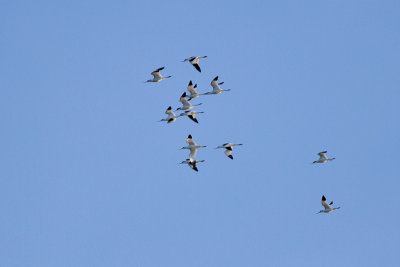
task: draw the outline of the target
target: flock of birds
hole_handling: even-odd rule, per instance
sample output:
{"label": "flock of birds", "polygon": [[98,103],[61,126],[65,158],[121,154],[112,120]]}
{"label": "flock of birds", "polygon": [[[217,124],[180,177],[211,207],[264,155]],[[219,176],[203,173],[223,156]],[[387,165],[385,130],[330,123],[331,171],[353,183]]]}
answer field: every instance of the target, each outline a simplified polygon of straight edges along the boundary
{"label": "flock of birds", "polygon": [[[230,91],[230,89],[221,89],[220,85],[224,84],[224,82],[218,82],[218,75],[211,81],[212,91],[200,94],[197,91],[197,84],[193,85],[191,79],[186,90],[191,94],[188,96],[185,91],[181,96],[179,100],[183,105],[174,111],[185,111],[176,116],[170,105],[164,113],[167,114],[167,118],[162,119],[159,121],[166,121],[167,123],[171,123],[177,120],[178,118],[186,116],[196,123],[198,123],[196,116],[198,114],[205,113],[192,110],[193,108],[201,105],[203,103],[192,105],[189,101],[203,95],[215,95],[223,92]],[[181,162],[180,164],[186,164],[195,171],[198,172],[197,164],[205,161],[196,159],[198,149],[206,147],[207,146],[197,145],[193,140],[192,135],[189,134],[186,140],[187,146],[180,148],[189,150],[189,158]],[[322,197],[321,203],[324,209],[319,211],[317,214],[322,213],[328,213],[341,208],[339,207],[332,207],[333,203],[332,201],[328,204],[324,195]],[[225,149],[224,153],[228,157],[233,160],[232,151],[234,146],[240,146],[244,144],[241,144],[226,143],[214,149]],[[173,76],[162,76],[160,72],[165,68],[161,67],[152,72],[153,79],[145,81],[148,82],[159,82],[167,78],[171,78]],[[194,68],[201,73],[201,69],[199,65],[199,60],[202,59],[207,58],[207,56],[193,56],[182,61],[191,63]],[[327,150],[322,152],[318,153],[319,159],[313,162],[313,164],[319,163],[323,163],[334,160],[336,158],[328,158],[326,154]]]}

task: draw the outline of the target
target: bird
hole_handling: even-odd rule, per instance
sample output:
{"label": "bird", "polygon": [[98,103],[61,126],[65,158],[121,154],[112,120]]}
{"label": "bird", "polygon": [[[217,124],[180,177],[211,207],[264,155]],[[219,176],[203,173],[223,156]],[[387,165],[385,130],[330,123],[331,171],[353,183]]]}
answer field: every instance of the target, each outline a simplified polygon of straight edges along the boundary
{"label": "bird", "polygon": [[177,115],[172,111],[172,107],[170,105],[165,112],[168,116],[167,118],[159,120],[161,121],[159,122],[163,121],[167,121],[167,123],[171,123],[175,121],[175,120],[181,116],[182,115]]}
{"label": "bird", "polygon": [[189,158],[191,162],[195,161],[195,158],[197,153],[197,149],[200,148],[206,147],[207,146],[202,146],[198,145],[192,140],[192,136],[189,134],[187,139],[186,142],[190,145],[186,147],[182,147],[181,149],[189,149],[190,151]]}
{"label": "bird", "polygon": [[236,144],[226,143],[214,149],[225,148],[226,150],[224,152],[226,156],[233,160],[232,151],[233,147],[238,146],[244,145],[242,144]]}
{"label": "bird", "polygon": [[188,85],[188,88],[187,88],[190,93],[190,95],[188,101],[192,100],[191,99],[199,97],[199,96],[203,94],[199,94],[196,89],[197,88],[197,84],[196,83],[193,87],[193,84],[191,80],[190,81]]}
{"label": "bird", "polygon": [[198,121],[196,117],[195,118],[195,114],[203,113],[205,112],[199,112],[191,110],[189,111],[185,111],[185,112],[180,114],[179,116],[187,116],[193,121],[196,123],[198,123]]}
{"label": "bird", "polygon": [[162,80],[166,78],[170,78],[173,76],[169,76],[163,77],[160,73],[160,71],[164,69],[166,67],[163,67],[159,68],[150,74],[154,76],[152,80],[148,80],[145,82],[160,82]]}
{"label": "bird", "polygon": [[212,80],[211,85],[213,87],[213,91],[205,93],[204,94],[204,95],[219,94],[225,91],[230,91],[230,89],[225,89],[225,90],[220,88],[220,84],[221,85],[225,82],[218,83],[218,76],[217,76]]}
{"label": "bird", "polygon": [[198,64],[199,60],[205,58],[207,58],[207,56],[204,56],[200,57],[202,56],[197,57],[193,56],[189,58],[188,58],[181,62],[185,62],[188,61],[194,66],[197,71],[201,72],[200,66]]}
{"label": "bird", "polygon": [[328,158],[326,155],[327,151],[324,151],[317,154],[321,157],[318,160],[313,162],[313,164],[318,163],[324,163],[328,161],[334,160],[336,158]]}
{"label": "bird", "polygon": [[324,210],[320,210],[317,214],[322,213],[328,213],[334,211],[332,210],[340,209],[340,207],[332,208],[331,206],[333,203],[333,201],[328,204],[326,201],[326,199],[324,195],[323,194],[321,203],[325,209]]}
{"label": "bird", "polygon": [[180,164],[186,164],[195,171],[198,172],[197,163],[204,162],[204,160],[200,160],[190,161],[190,159],[186,159],[186,160],[181,162]]}
{"label": "bird", "polygon": [[179,101],[184,105],[180,108],[176,109],[176,111],[179,110],[188,110],[193,108],[193,107],[201,105],[202,103],[195,105],[191,105],[189,101],[186,98],[186,92],[184,92],[181,96]]}

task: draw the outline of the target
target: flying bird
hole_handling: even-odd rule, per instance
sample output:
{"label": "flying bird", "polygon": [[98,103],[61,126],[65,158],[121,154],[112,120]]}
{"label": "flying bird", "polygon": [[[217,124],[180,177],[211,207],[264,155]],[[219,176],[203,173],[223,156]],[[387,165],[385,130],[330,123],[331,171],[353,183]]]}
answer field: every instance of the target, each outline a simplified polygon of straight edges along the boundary
{"label": "flying bird", "polygon": [[181,162],[180,164],[186,164],[192,169],[197,172],[198,172],[197,163],[204,162],[204,160],[200,160],[190,161],[190,159],[186,159],[186,160]]}
{"label": "flying bird", "polygon": [[233,147],[238,146],[244,145],[242,144],[236,144],[226,143],[214,149],[225,148],[226,150],[224,152],[226,156],[233,160],[232,151]]}
{"label": "flying bird", "polygon": [[153,74],[153,78],[152,80],[148,80],[145,82],[159,82],[164,79],[167,78],[169,78],[173,76],[169,76],[163,77],[160,73],[160,71],[164,69],[164,67],[160,67],[162,68],[159,68],[151,73],[152,76]]}
{"label": "flying bird", "polygon": [[201,72],[200,66],[198,64],[200,59],[207,58],[207,56],[199,57],[192,56],[192,57],[185,59],[183,62],[189,61],[196,69],[197,70],[200,72]]}
{"label": "flying bird", "polygon": [[185,112],[180,114],[180,116],[187,116],[193,121],[196,123],[198,123],[198,121],[196,117],[195,118],[195,114],[203,113],[205,112],[199,112],[191,110],[189,111],[185,111]]}
{"label": "flying bird", "polygon": [[202,103],[195,105],[191,105],[189,101],[186,98],[186,92],[184,92],[181,96],[179,101],[181,102],[183,106],[182,107],[177,109],[178,110],[188,110],[193,108],[193,107],[201,105]]}
{"label": "flying bird", "polygon": [[328,204],[326,201],[326,199],[324,195],[323,194],[321,203],[324,208],[325,208],[324,210],[320,210],[317,214],[322,213],[328,213],[334,211],[332,210],[340,209],[340,207],[332,208],[331,205],[333,205],[333,201]]}
{"label": "flying bird", "polygon": [[219,94],[225,91],[230,91],[230,89],[225,89],[225,90],[220,88],[220,84],[221,85],[225,82],[222,82],[218,83],[218,76],[217,76],[212,80],[211,85],[213,87],[213,91],[205,93],[203,94],[206,95]]}
{"label": "flying bird", "polygon": [[191,99],[199,97],[199,96],[203,94],[200,94],[198,93],[196,87],[197,89],[197,85],[196,83],[193,87],[193,84],[191,80],[190,81],[188,85],[188,88],[187,88],[190,93],[190,95],[188,101],[192,100]]}
{"label": "flying bird", "polygon": [[324,151],[317,154],[321,157],[318,160],[313,162],[313,164],[318,163],[324,163],[328,161],[334,160],[336,158],[328,158],[326,155],[327,151]]}
{"label": "flying bird", "polygon": [[172,111],[172,107],[170,105],[165,112],[168,116],[167,118],[160,120],[161,121],[167,121],[167,123],[171,123],[175,121],[175,120],[181,116],[182,115],[177,115]]}
{"label": "flying bird", "polygon": [[202,146],[198,145],[192,140],[192,136],[189,134],[187,139],[186,142],[190,145],[186,147],[182,147],[181,149],[189,149],[190,151],[189,158],[191,162],[195,161],[196,156],[197,152],[197,149],[200,148],[206,147],[207,146]]}

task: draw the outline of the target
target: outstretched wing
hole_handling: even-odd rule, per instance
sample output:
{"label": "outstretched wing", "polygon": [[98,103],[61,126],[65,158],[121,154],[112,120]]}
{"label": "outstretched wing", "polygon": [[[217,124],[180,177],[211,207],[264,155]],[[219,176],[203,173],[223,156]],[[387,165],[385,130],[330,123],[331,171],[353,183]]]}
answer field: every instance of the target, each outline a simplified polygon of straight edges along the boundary
{"label": "outstretched wing", "polygon": [[201,72],[201,70],[200,66],[196,63],[193,63],[191,64],[195,67],[197,71]]}
{"label": "outstretched wing", "polygon": [[323,160],[327,159],[326,153],[328,152],[326,151],[324,151],[317,154],[320,156],[320,159],[325,159]]}
{"label": "outstretched wing", "polygon": [[160,67],[162,68],[159,68],[151,73],[152,76],[153,74],[154,78],[161,78],[162,77],[160,73],[160,71],[164,69],[164,67]]}
{"label": "outstretched wing", "polygon": [[323,205],[326,210],[328,210],[332,209],[330,205],[326,202],[326,200],[325,196],[322,196],[321,204]]}
{"label": "outstretched wing", "polygon": [[198,123],[197,117],[196,119],[194,114],[192,115],[188,115],[189,118],[193,121],[197,123]]}

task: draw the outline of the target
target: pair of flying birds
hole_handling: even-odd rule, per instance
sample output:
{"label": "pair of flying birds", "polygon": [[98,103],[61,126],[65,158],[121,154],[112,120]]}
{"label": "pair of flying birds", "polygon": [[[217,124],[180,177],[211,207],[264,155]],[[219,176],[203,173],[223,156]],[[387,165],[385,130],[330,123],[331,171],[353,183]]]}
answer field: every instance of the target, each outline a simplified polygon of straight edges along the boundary
{"label": "pair of flying birds", "polygon": [[[197,153],[197,149],[207,147],[205,146],[197,145],[192,138],[193,137],[189,134],[187,139],[186,140],[186,141],[189,145],[185,147],[180,148],[182,149],[186,149],[190,150],[189,157],[190,158],[185,160],[180,163],[189,165],[189,167],[196,171],[198,171],[196,164],[200,162],[204,162],[204,160],[196,160]],[[222,145],[215,148],[217,149],[221,148],[225,148],[225,155],[231,159],[233,160],[232,151],[233,147],[237,146],[241,146],[243,144],[236,144],[226,143]]]}
{"label": "pair of flying birds", "polygon": [[[159,82],[166,78],[170,78],[173,76],[165,76],[165,77],[160,74],[160,71],[164,69],[166,67],[161,67],[150,73],[153,75],[153,79],[145,81],[148,82]],[[195,68],[197,70],[201,73],[201,69],[198,63],[199,63],[199,60],[203,58],[207,58],[207,56],[202,56],[197,57],[193,56],[193,57],[188,58],[181,62],[190,62]]]}

